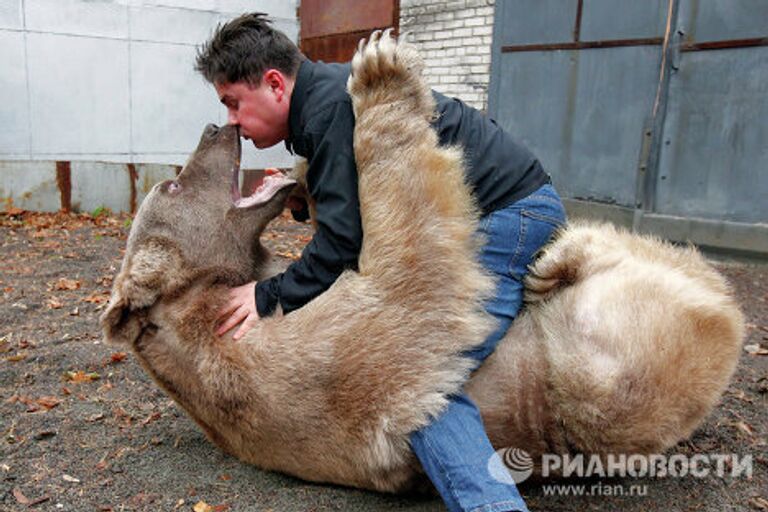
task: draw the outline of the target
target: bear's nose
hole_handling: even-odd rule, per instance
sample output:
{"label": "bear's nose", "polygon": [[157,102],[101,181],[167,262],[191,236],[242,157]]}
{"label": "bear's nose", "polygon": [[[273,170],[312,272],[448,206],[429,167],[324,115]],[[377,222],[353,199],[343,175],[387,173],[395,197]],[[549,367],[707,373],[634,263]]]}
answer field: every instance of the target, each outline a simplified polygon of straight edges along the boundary
{"label": "bear's nose", "polygon": [[216,135],[219,132],[220,128],[214,124],[209,124],[205,127],[204,131],[204,135],[207,137],[212,137]]}

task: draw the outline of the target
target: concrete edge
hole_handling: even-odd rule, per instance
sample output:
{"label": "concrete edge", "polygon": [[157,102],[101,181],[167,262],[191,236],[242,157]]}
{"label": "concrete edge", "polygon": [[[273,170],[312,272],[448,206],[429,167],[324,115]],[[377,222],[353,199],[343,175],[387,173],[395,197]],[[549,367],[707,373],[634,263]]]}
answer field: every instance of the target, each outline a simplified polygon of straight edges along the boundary
{"label": "concrete edge", "polygon": [[676,242],[690,242],[705,249],[712,249],[720,253],[739,255],[768,261],[768,224],[762,223],[753,224],[697,218],[686,218],[656,213],[651,213],[620,206],[570,199],[563,199],[569,217],[609,222],[640,233],[652,234]]}

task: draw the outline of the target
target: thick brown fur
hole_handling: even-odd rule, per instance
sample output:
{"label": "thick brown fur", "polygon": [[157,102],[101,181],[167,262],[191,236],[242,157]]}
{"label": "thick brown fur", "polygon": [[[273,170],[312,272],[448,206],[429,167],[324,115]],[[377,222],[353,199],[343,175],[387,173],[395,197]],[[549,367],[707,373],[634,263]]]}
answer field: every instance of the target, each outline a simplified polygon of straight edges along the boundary
{"label": "thick brown fur", "polygon": [[[287,192],[256,212],[233,212],[219,182],[231,169],[237,133],[226,128],[205,137],[180,176],[194,193],[184,197],[167,197],[159,187],[142,204],[103,324],[107,340],[131,345],[145,369],[197,422],[213,442],[244,461],[307,479],[396,492],[412,486],[418,467],[408,445],[408,433],[423,426],[446,405],[446,396],[461,389],[471,365],[460,353],[481,342],[494,326],[480,306],[493,284],[477,262],[476,211],[464,182],[460,150],[440,148],[429,124],[435,106],[420,73],[421,60],[413,48],[376,33],[355,55],[348,86],[356,115],[355,146],[364,237],[358,272],[345,272],[328,291],[290,315],[265,318],[240,342],[215,335],[216,313],[227,291],[223,286],[269,275],[261,245],[231,247],[245,236],[257,237],[266,223],[278,213]],[[483,367],[474,373],[465,387],[480,407],[491,439],[497,447],[515,446],[535,454],[550,452],[624,453],[662,451],[690,433],[715,404],[735,366],[742,334],[742,318],[723,281],[698,254],[601,226],[569,226],[544,253],[532,270],[528,308]],[[170,210],[190,208],[191,201],[197,214],[215,221],[191,219]]]}

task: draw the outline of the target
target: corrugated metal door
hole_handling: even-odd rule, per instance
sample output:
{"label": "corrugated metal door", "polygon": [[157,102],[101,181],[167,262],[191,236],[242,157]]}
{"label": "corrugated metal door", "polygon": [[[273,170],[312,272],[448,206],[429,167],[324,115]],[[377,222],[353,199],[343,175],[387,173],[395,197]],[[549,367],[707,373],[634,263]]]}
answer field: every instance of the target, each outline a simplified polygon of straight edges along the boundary
{"label": "corrugated metal door", "polygon": [[359,40],[369,35],[373,30],[393,27],[396,34],[399,26],[399,0],[369,0],[365,2],[354,0],[302,0],[299,12],[301,48],[303,53],[312,60],[321,60],[327,62],[346,62],[351,60]]}
{"label": "corrugated metal door", "polygon": [[497,0],[488,113],[523,140],[536,152],[573,209],[678,239],[690,239],[706,245],[768,252],[768,110],[768,2],[751,0]]}

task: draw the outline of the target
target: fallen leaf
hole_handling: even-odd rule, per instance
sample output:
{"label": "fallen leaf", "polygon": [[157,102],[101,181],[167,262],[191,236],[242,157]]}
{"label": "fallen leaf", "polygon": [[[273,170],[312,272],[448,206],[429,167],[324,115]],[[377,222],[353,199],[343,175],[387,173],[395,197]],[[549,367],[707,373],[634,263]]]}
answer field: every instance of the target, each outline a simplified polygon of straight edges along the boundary
{"label": "fallen leaf", "polygon": [[185,504],[185,500],[183,499],[179,499],[176,504],[174,508],[174,510],[175,510],[179,508]]}
{"label": "fallen leaf", "polygon": [[762,347],[758,344],[750,344],[744,346],[744,350],[751,355],[768,355],[768,349]]}
{"label": "fallen leaf", "polygon": [[110,296],[108,293],[100,292],[95,292],[81,301],[94,304],[100,304],[108,302]]}
{"label": "fallen leaf", "polygon": [[104,418],[104,414],[102,413],[98,413],[92,415],[88,417],[86,421],[90,422],[94,422],[102,420]]}
{"label": "fallen leaf", "polygon": [[64,375],[65,379],[69,381],[74,383],[89,382],[100,379],[100,375],[98,373],[92,372],[87,373],[81,370],[76,371],[67,371]]}
{"label": "fallen leaf", "polygon": [[29,355],[25,352],[20,352],[20,353],[10,356],[6,357],[5,360],[11,362],[18,362],[23,360]]}
{"label": "fallen leaf", "polygon": [[120,407],[116,407],[113,411],[113,416],[116,421],[122,423],[122,425],[126,427],[130,427],[133,417],[123,409]]}
{"label": "fallen leaf", "polygon": [[66,386],[62,386],[61,390],[63,395],[69,395],[71,394],[71,390],[67,387]]}
{"label": "fallen leaf", "polygon": [[294,260],[298,260],[299,259],[301,255],[298,253],[287,251],[279,251],[275,253],[275,254],[281,257]]}
{"label": "fallen leaf", "polygon": [[230,506],[227,504],[222,504],[214,506],[213,507],[213,511],[216,512],[225,512],[229,510]]}
{"label": "fallen leaf", "polygon": [[81,282],[77,280],[69,279],[65,278],[61,278],[53,284],[53,289],[58,291],[69,290],[76,290],[80,288]]}
{"label": "fallen leaf", "polygon": [[161,413],[156,411],[155,411],[146,418],[141,422],[142,425],[146,425],[154,421],[155,421],[161,417]]}
{"label": "fallen leaf", "polygon": [[40,406],[36,402],[36,401],[27,396],[14,395],[5,401],[8,403],[21,403],[27,406],[27,412],[35,412],[39,410]]}
{"label": "fallen leaf", "polygon": [[749,501],[749,505],[755,509],[768,511],[768,500],[758,496],[754,496]]}
{"label": "fallen leaf", "polygon": [[63,305],[57,298],[53,297],[49,298],[46,304],[49,309],[59,309],[63,307]]}
{"label": "fallen leaf", "polygon": [[219,476],[219,479],[223,481],[228,481],[232,479],[231,475],[227,474],[223,474]]}
{"label": "fallen leaf", "polygon": [[38,248],[45,249],[49,249],[53,250],[60,249],[63,245],[59,242],[54,240],[50,240],[48,241],[42,242],[38,244],[37,245]]}
{"label": "fallen leaf", "polygon": [[117,363],[121,362],[127,357],[127,353],[125,352],[116,352],[111,354],[110,359],[112,363]]}
{"label": "fallen leaf", "polygon": [[214,508],[203,501],[200,501],[193,506],[193,511],[196,512],[214,512]]}
{"label": "fallen leaf", "polygon": [[80,480],[67,474],[63,474],[62,477],[65,481],[73,483],[80,483]]}
{"label": "fallen leaf", "polygon": [[754,436],[754,431],[752,427],[745,422],[743,421],[738,421],[740,422],[735,422],[734,425],[736,427],[750,436]]}
{"label": "fallen leaf", "polygon": [[742,390],[735,390],[730,392],[731,395],[740,400],[749,403],[754,403],[754,400],[753,400],[747,396],[745,392]]}
{"label": "fallen leaf", "polygon": [[147,510],[146,504],[147,505],[155,502],[161,496],[154,494],[149,494],[142,492],[140,492],[131,498],[130,497],[129,503],[134,507],[143,510]]}
{"label": "fallen leaf", "polygon": [[25,496],[19,488],[14,488],[12,492],[14,497],[18,503],[24,505],[28,505],[31,501],[30,499]]}
{"label": "fallen leaf", "polygon": [[52,396],[43,396],[34,401],[48,410],[49,410],[59,405],[62,401]]}

